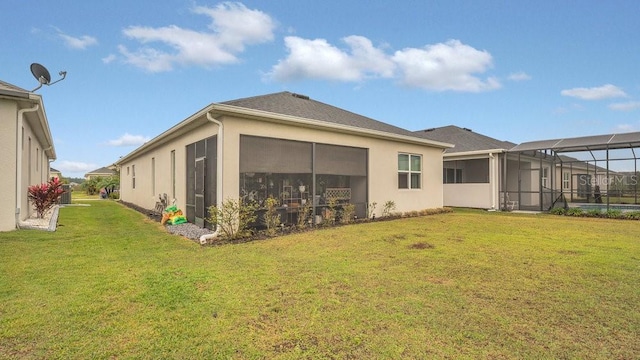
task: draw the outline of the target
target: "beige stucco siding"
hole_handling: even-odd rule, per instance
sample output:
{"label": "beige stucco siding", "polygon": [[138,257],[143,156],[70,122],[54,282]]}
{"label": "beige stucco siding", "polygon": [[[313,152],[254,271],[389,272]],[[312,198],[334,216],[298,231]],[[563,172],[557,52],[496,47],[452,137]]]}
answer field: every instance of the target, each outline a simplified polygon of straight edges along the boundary
{"label": "beige stucco siding", "polygon": [[2,128],[0,131],[0,157],[0,168],[4,169],[6,175],[3,179],[3,186],[0,186],[0,196],[3,200],[4,206],[0,206],[0,231],[7,231],[15,229],[15,208],[16,200],[15,196],[16,188],[16,178],[15,173],[16,163],[16,128],[17,104],[13,101],[9,101],[4,99],[0,99],[0,120],[2,123]]}
{"label": "beige stucco siding", "polygon": [[[184,211],[186,203],[186,146],[190,144],[217,134],[217,124],[207,123],[194,130],[141,154],[130,161],[122,163],[120,169],[120,196],[123,201],[133,203],[148,209],[154,209],[159,194],[167,194],[171,202],[173,198],[171,179],[171,152],[175,150],[175,184],[176,192],[175,197],[177,206]],[[152,158],[155,158],[155,192],[154,188],[154,179],[151,175],[152,163]],[[136,180],[136,186],[133,190],[133,166],[135,166]]]}
{"label": "beige stucco siding", "polygon": [[[36,132],[35,126],[41,126],[39,112],[26,112],[22,124],[21,129],[17,129],[18,123],[18,114],[21,107],[18,102],[7,99],[0,99],[0,119],[2,123],[2,128],[0,132],[0,166],[7,175],[4,179],[4,184],[0,189],[0,195],[5,206],[0,207],[0,231],[8,231],[16,229],[16,212],[19,211],[19,220],[23,220],[29,217],[34,211],[27,198],[27,190],[30,185],[39,184],[48,181],[49,169],[49,159],[45,151],[47,146],[43,145],[42,130]],[[17,156],[17,140],[22,141],[21,151],[21,177],[19,193],[20,197],[19,204],[16,204]],[[29,108],[34,104],[27,104]]]}
{"label": "beige stucco siding", "polygon": [[[238,154],[240,135],[250,135],[355,147],[367,148],[369,152],[369,203],[378,202],[377,211],[379,217],[383,202],[391,200],[395,202],[399,212],[443,207],[443,199],[441,178],[442,168],[442,150],[437,148],[347,134],[338,133],[329,130],[307,129],[296,126],[270,123],[262,121],[226,117],[224,121],[224,167],[226,171],[224,178],[225,185],[223,198],[239,196],[239,158]],[[422,188],[414,190],[398,189],[398,153],[406,153],[422,155],[423,166],[422,181]]]}
{"label": "beige stucco siding", "polygon": [[[279,123],[228,116],[220,117],[224,131],[222,142],[223,150],[222,199],[239,197],[239,147],[241,135],[249,135],[365,148],[369,149],[369,202],[379,203],[377,210],[379,217],[383,202],[392,200],[396,203],[397,211],[406,211],[443,207],[443,198],[441,178],[442,170],[442,149],[424,145],[410,144],[392,140],[386,140],[341,133],[328,129],[307,128],[289,123]],[[176,203],[179,208],[185,209],[186,189],[186,145],[215,135],[219,132],[215,124],[208,122],[176,138],[165,144],[154,147],[120,164],[121,184],[121,197],[123,201],[134,203],[148,209],[153,209],[160,193],[171,194],[170,151],[175,150],[176,158]],[[398,153],[408,153],[422,156],[422,189],[410,190],[398,190],[398,180],[397,157]],[[152,158],[155,158],[155,193],[153,190],[153,178],[151,174]],[[132,189],[133,165],[136,173],[136,188]]]}

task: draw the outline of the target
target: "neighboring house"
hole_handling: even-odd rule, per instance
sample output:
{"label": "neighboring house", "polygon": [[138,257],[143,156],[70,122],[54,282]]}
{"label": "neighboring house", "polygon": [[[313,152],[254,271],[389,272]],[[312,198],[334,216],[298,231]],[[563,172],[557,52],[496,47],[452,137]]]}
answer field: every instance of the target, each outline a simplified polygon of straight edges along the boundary
{"label": "neighboring house", "polygon": [[415,133],[313,100],[306,96],[287,92],[282,92],[209,105],[117,161],[120,171],[120,195],[122,200],[153,210],[160,195],[167,194],[185,214],[189,221],[204,226],[208,207],[224,200],[242,198],[255,201],[262,205],[269,196],[279,200],[284,222],[292,222],[299,208],[310,207],[314,214],[313,221],[323,221],[327,203],[353,204],[358,218],[366,217],[368,204],[377,203],[375,214],[380,216],[385,201],[394,201],[398,212],[443,207],[443,197],[441,175],[443,150],[452,147],[447,143],[418,137]]}
{"label": "neighboring house", "polygon": [[97,169],[87,173],[85,175],[84,174],[85,180],[89,180],[97,178],[104,178],[112,176],[116,176],[117,174],[116,170],[111,167],[104,167]]}
{"label": "neighboring house", "polygon": [[27,199],[27,188],[31,185],[47,182],[50,176],[49,169],[49,163],[56,159],[53,141],[41,96],[0,80],[0,119],[2,126],[0,133],[0,167],[5,173],[3,184],[0,188],[0,195],[3,205],[0,209],[0,231],[7,231],[16,229],[21,221],[26,219],[34,212]]}
{"label": "neighboring house", "polygon": [[[520,144],[509,150],[510,154],[516,154],[520,155],[530,153],[540,154],[555,167],[556,171],[550,173],[551,179],[550,183],[554,185],[552,189],[543,191],[539,196],[543,201],[540,210],[547,210],[549,205],[555,204],[558,199],[563,198],[577,206],[591,202],[600,202],[605,203],[608,210],[610,203],[638,203],[638,196],[636,178],[632,176],[628,177],[614,170],[615,167],[632,168],[637,172],[638,156],[638,150],[640,146],[640,132],[626,133],[597,135],[569,138],[533,141]],[[579,156],[586,160],[578,160],[568,154]],[[546,202],[548,198],[552,199],[551,203]]]}
{"label": "neighboring house", "polygon": [[[502,207],[501,200],[502,182],[504,178],[505,158],[507,151],[517,144],[491,138],[468,129],[451,125],[446,127],[432,128],[414,132],[419,136],[429,139],[454,144],[454,148],[445,149],[442,175],[444,187],[444,206],[465,207],[489,209],[498,209]],[[511,164],[510,169],[517,169],[514,163],[515,159],[509,158]]]}
{"label": "neighboring house", "polygon": [[50,178],[56,178],[61,180],[62,179],[62,175],[60,171],[56,169],[52,168],[50,168],[49,175]]}

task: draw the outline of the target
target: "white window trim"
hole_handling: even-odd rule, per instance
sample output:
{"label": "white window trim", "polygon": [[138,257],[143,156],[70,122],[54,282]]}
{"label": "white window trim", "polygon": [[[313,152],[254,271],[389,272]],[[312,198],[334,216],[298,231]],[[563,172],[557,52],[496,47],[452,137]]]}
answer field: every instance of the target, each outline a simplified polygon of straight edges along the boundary
{"label": "white window trim", "polygon": [[[398,190],[422,190],[423,186],[422,181],[423,183],[423,179],[422,172],[423,164],[422,160],[423,156],[421,154],[417,154],[400,152],[396,159],[398,159],[400,155],[405,155],[409,156],[409,170],[403,170],[397,169],[397,174],[407,174],[407,188],[401,188],[399,183],[397,184]],[[420,160],[420,171],[415,171],[411,169],[412,157],[418,157]],[[419,174],[420,176],[419,183],[417,189],[411,186],[411,174]]]}

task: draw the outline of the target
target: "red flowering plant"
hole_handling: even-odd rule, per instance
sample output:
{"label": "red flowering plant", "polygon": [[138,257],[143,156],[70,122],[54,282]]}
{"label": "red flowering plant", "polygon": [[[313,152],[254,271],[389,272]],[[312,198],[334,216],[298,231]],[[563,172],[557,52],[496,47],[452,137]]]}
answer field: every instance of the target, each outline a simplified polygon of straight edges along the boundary
{"label": "red flowering plant", "polygon": [[58,178],[52,178],[49,182],[31,186],[28,189],[28,198],[36,209],[39,218],[43,218],[45,213],[56,204],[61,195],[65,192]]}

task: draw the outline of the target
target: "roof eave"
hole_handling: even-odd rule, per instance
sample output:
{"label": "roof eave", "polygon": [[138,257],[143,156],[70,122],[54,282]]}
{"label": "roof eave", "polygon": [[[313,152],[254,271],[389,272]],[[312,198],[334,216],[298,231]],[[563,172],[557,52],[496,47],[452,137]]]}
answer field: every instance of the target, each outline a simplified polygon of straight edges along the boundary
{"label": "roof eave", "polygon": [[211,104],[211,111],[216,114],[223,115],[242,115],[251,118],[258,118],[264,120],[280,123],[293,123],[302,127],[336,131],[341,133],[363,135],[374,138],[393,140],[416,144],[425,145],[442,149],[453,148],[453,144],[446,143],[412,136],[408,136],[381,131],[361,128],[352,126],[331,123],[300,117],[246,108],[223,104]]}
{"label": "roof eave", "polygon": [[454,157],[469,156],[494,154],[499,153],[504,153],[508,151],[505,149],[501,149],[495,148],[497,149],[475,150],[450,153],[446,153],[443,155],[445,158],[450,157]]}

